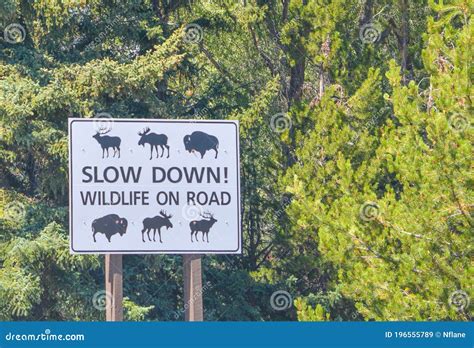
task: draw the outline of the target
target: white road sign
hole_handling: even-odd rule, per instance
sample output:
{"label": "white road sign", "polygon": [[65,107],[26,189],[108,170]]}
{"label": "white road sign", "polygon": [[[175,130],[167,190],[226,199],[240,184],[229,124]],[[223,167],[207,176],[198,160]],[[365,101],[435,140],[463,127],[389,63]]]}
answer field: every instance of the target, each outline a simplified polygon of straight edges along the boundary
{"label": "white road sign", "polygon": [[184,254],[241,253],[240,200],[239,127],[237,121],[204,121],[141,119],[74,119],[69,119],[70,242],[71,253],[96,253],[143,254],[147,253]]}

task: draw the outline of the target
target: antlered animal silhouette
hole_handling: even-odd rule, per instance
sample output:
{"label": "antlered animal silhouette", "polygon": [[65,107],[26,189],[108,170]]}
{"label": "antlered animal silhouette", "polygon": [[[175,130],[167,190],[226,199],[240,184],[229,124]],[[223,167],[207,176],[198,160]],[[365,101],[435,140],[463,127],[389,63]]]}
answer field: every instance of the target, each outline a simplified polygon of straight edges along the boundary
{"label": "antlered animal silhouette", "polygon": [[160,243],[162,243],[161,236],[161,228],[164,227],[168,228],[173,228],[173,224],[171,223],[170,219],[173,215],[168,215],[164,210],[160,210],[160,215],[150,218],[145,218],[143,221],[142,237],[142,241],[145,242],[144,233],[147,232],[148,238],[150,242],[151,240],[150,235],[150,231],[153,230],[153,241],[155,241],[156,232],[158,231]]}
{"label": "antlered animal silhouette", "polygon": [[202,159],[206,152],[210,150],[215,150],[215,157],[217,159],[219,142],[217,137],[208,134],[200,131],[195,131],[190,135],[186,135],[183,139],[184,144],[186,149],[189,153],[196,151],[200,153]]}
{"label": "antlered animal silhouette", "polygon": [[111,242],[111,236],[118,233],[121,236],[126,233],[127,225],[128,227],[128,222],[125,218],[121,218],[116,214],[110,214],[94,220],[91,225],[92,229],[94,242],[97,242],[95,237],[96,233],[104,233],[109,242]]}
{"label": "antlered animal silhouette", "polygon": [[141,145],[144,147],[146,143],[150,144],[150,160],[152,159],[153,151],[154,147],[156,151],[156,158],[158,158],[158,146],[160,146],[162,150],[161,158],[164,154],[164,148],[166,147],[168,153],[167,158],[169,158],[169,146],[167,145],[168,137],[164,134],[149,133],[151,129],[147,127],[143,132],[137,132],[141,137],[137,145]]}
{"label": "antlered animal silhouette", "polygon": [[217,221],[211,213],[207,212],[204,213],[200,216],[204,218],[203,220],[199,220],[191,221],[189,225],[191,230],[191,240],[193,243],[193,235],[197,236],[196,237],[196,241],[198,241],[198,232],[202,232],[203,236],[202,237],[202,241],[204,241],[204,236],[206,236],[207,240],[208,243],[209,241],[208,235],[210,229]]}
{"label": "antlered animal silhouette", "polygon": [[104,158],[104,153],[106,150],[107,154],[107,159],[109,156],[109,148],[113,148],[114,152],[113,157],[115,157],[115,155],[118,151],[118,158],[120,158],[120,149],[121,139],[116,136],[112,136],[114,137],[103,135],[110,132],[110,129],[105,131],[101,130],[97,131],[95,135],[93,136],[101,146],[102,148],[102,158]]}

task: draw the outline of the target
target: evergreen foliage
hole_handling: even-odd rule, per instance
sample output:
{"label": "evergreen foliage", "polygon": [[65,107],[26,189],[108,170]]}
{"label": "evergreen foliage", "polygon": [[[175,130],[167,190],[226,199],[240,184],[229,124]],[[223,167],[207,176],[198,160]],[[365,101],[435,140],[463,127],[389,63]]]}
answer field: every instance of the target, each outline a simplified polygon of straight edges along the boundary
{"label": "evergreen foliage", "polygon": [[[283,0],[217,1],[103,0],[5,0],[0,3],[0,153],[0,320],[104,320],[105,312],[93,304],[93,297],[104,288],[103,256],[72,256],[68,244],[68,180],[67,117],[95,117],[105,112],[115,118],[238,119],[241,125],[242,219],[244,250],[243,256],[207,256],[203,258],[205,320],[471,320],[471,309],[452,300],[457,290],[472,298],[473,255],[472,100],[472,4],[466,0],[425,1]],[[181,256],[124,256],[124,305],[126,320],[183,320],[184,312]],[[270,300],[277,289],[289,292],[292,302],[287,310],[276,310]],[[25,32],[11,30],[14,23]]]}

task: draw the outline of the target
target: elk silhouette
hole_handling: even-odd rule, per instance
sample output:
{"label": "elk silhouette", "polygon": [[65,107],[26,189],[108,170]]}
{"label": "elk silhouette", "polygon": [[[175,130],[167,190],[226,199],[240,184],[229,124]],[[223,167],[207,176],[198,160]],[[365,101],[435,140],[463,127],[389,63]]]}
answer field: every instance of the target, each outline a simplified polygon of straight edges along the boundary
{"label": "elk silhouette", "polygon": [[161,158],[164,154],[164,148],[166,147],[168,153],[166,158],[169,158],[169,146],[167,145],[168,137],[164,134],[149,133],[151,129],[147,127],[143,132],[137,132],[141,137],[137,145],[141,145],[144,147],[146,143],[150,144],[150,160],[152,159],[153,153],[153,147],[156,151],[156,158],[158,158],[158,146],[160,146],[162,150]]}
{"label": "elk silhouette", "polygon": [[144,233],[147,232],[148,239],[151,241],[150,235],[150,231],[153,230],[153,241],[156,241],[155,237],[158,230],[160,244],[162,243],[161,236],[161,228],[164,227],[168,228],[173,228],[173,224],[171,223],[170,219],[173,215],[167,215],[165,211],[161,209],[160,215],[150,218],[145,218],[143,221],[142,237],[142,241],[145,242]]}
{"label": "elk silhouette", "polygon": [[110,129],[105,131],[101,129],[95,133],[97,134],[93,135],[93,136],[101,146],[102,148],[102,158],[104,158],[104,154],[106,150],[107,154],[107,159],[109,156],[109,148],[113,148],[114,152],[113,157],[115,157],[115,155],[118,151],[118,158],[120,158],[120,148],[121,140],[119,137],[115,136],[111,137],[112,136],[103,135],[110,132]]}
{"label": "elk silhouette", "polygon": [[197,236],[196,237],[196,241],[198,241],[198,232],[202,232],[203,235],[202,238],[203,243],[205,235],[208,243],[209,241],[208,234],[210,229],[217,221],[212,214],[208,212],[203,212],[205,213],[199,215],[205,219],[201,220],[195,220],[190,222],[191,236],[191,240],[193,243],[193,235]]}

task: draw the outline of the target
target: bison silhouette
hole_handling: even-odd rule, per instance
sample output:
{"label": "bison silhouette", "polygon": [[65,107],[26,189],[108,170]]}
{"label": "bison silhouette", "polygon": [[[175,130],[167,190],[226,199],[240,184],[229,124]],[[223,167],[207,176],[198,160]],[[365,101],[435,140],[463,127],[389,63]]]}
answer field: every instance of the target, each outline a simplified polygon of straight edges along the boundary
{"label": "bison silhouette", "polygon": [[128,227],[128,222],[125,218],[121,218],[115,214],[110,214],[94,220],[91,225],[92,229],[94,242],[96,242],[95,234],[100,233],[104,233],[109,242],[111,242],[111,236],[118,233],[121,236],[126,233],[127,225]]}
{"label": "bison silhouette", "polygon": [[210,150],[215,150],[215,157],[217,159],[219,142],[217,137],[208,134],[200,131],[195,131],[190,135],[186,135],[183,139],[186,151],[191,153],[195,151],[200,153],[202,159],[206,152]]}

